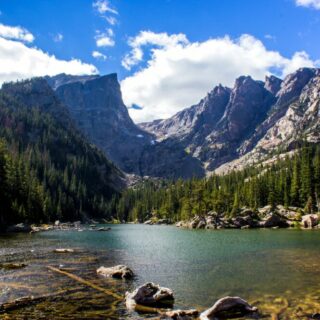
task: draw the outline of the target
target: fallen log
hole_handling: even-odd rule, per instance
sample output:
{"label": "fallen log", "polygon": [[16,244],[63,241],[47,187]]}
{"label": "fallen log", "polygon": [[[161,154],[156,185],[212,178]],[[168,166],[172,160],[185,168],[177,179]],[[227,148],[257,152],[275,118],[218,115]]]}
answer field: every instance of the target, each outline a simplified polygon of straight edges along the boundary
{"label": "fallen log", "polygon": [[79,290],[79,288],[75,288],[77,289],[61,290],[57,292],[44,295],[40,296],[27,296],[19,298],[9,302],[3,303],[5,304],[0,305],[0,313],[1,313],[14,310],[28,306],[32,304],[34,304],[39,303],[48,299],[74,292]]}
{"label": "fallen log", "polygon": [[52,271],[66,276],[80,283],[90,287],[96,290],[104,293],[108,295],[113,297],[118,300],[123,300],[123,297],[109,290],[94,284],[94,283],[91,282],[80,277],[63,270],[51,266],[47,266],[48,269]]}

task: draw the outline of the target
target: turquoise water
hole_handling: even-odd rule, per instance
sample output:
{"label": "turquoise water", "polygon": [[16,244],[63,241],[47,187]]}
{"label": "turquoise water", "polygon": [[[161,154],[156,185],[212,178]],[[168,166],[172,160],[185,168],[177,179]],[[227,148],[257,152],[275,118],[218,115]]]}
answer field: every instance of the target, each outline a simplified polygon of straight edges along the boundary
{"label": "turquoise water", "polygon": [[[37,280],[44,284],[47,279],[45,266],[62,264],[67,267],[76,266],[73,272],[87,279],[91,279],[102,286],[112,287],[118,292],[122,293],[146,282],[151,281],[175,290],[176,307],[196,307],[203,309],[209,307],[219,298],[226,295],[238,295],[250,301],[259,301],[265,299],[277,299],[284,297],[289,300],[300,302],[308,296],[310,313],[318,307],[320,275],[320,231],[284,230],[218,230],[214,231],[198,230],[183,230],[170,226],[114,225],[110,232],[78,231],[59,231],[39,233],[34,235],[7,236],[0,238],[0,261],[14,259],[28,263],[25,273],[39,272],[40,276],[36,278],[26,276],[25,282],[34,285]],[[127,282],[101,279],[96,276],[95,269],[101,265],[111,266],[117,264],[127,264],[136,274],[135,280]],[[52,254],[52,249],[58,247],[76,248],[76,253],[64,256]],[[12,290],[10,294],[0,294],[0,302],[28,294],[23,290]],[[56,275],[49,275],[54,279],[59,279],[59,288],[73,285],[72,280]],[[22,281],[24,276],[13,277],[16,271],[2,271],[2,281],[9,281],[6,277],[11,273],[11,280]],[[132,317],[124,311],[124,307],[120,305],[117,317]]]}

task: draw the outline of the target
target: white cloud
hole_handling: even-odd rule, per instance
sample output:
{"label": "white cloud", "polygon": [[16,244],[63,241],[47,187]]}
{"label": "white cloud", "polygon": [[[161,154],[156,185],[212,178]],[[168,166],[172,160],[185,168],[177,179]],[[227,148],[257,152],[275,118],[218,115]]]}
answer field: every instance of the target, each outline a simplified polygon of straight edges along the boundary
{"label": "white cloud", "polygon": [[103,36],[96,38],[96,43],[97,47],[102,47],[111,46],[111,47],[115,45],[115,44],[114,40],[110,37],[106,35],[104,36]]}
{"label": "white cloud", "polygon": [[93,51],[92,53],[92,57],[96,58],[96,59],[105,61],[107,58],[107,56],[98,51]]}
{"label": "white cloud", "polygon": [[296,4],[297,6],[310,7],[320,10],[320,0],[296,0]]}
{"label": "white cloud", "polygon": [[290,60],[286,59],[285,63],[283,64],[282,75],[283,76],[293,72],[302,67],[315,67],[319,66],[319,61],[313,61],[305,51],[295,52],[294,54]]}
{"label": "white cloud", "polygon": [[183,45],[189,43],[185,35],[183,34],[175,34],[170,36],[166,33],[156,33],[149,31],[142,31],[135,37],[129,39],[128,44],[132,48],[130,53],[126,55],[122,61],[122,65],[128,70],[133,66],[137,64],[143,60],[143,46],[152,45],[166,49],[177,46]]}
{"label": "white cloud", "polygon": [[112,7],[109,2],[110,1],[104,0],[98,0],[94,2],[93,1],[93,6],[100,14],[104,14],[108,12],[114,14],[118,14],[117,10],[113,8]]}
{"label": "white cloud", "polygon": [[0,37],[6,38],[7,39],[18,40],[31,43],[32,42],[34,41],[34,36],[27,30],[26,29],[19,26],[16,26],[14,27],[1,24],[0,25]]}
{"label": "white cloud", "polygon": [[117,21],[118,20],[114,17],[110,16],[106,16],[105,18],[109,24],[113,26],[116,25]]}
{"label": "white cloud", "polygon": [[63,34],[59,33],[57,33],[53,38],[54,42],[62,42],[64,37]]}
{"label": "white cloud", "polygon": [[27,47],[24,43],[10,40],[0,37],[0,84],[9,81],[15,81],[20,79],[24,79],[36,76],[53,75],[64,73],[75,75],[90,74],[95,74],[99,72],[94,65],[85,63],[76,59],[68,60],[61,60],[52,55],[50,55],[39,49]]}
{"label": "white cloud", "polygon": [[[143,46],[151,46],[151,55],[143,68],[123,80],[121,84],[125,102],[129,108],[129,113],[136,122],[148,121],[158,118],[167,118],[184,108],[198,102],[209,91],[216,85],[220,83],[232,87],[235,79],[241,75],[251,75],[253,78],[263,80],[266,74],[270,74],[272,70],[278,70],[279,75],[283,76],[303,66],[314,66],[317,62],[313,62],[305,52],[296,52],[292,58],[286,58],[276,51],[269,51],[261,41],[249,35],[244,35],[235,40],[228,37],[211,39],[203,42],[190,43],[185,36],[181,34],[177,35],[157,34],[148,31],[139,33],[137,37],[130,39],[131,52],[125,57],[123,63],[125,67],[129,68],[143,60]],[[134,104],[141,106],[142,110],[129,107]]]}
{"label": "white cloud", "polygon": [[[109,1],[107,0],[97,0],[93,2],[93,7],[100,13],[101,17],[102,18],[106,19],[106,20],[109,24],[113,26],[117,23],[117,19],[111,15],[106,15],[107,13],[117,15],[118,13],[116,9],[112,7]],[[111,47],[115,45],[114,37],[114,33],[112,29],[108,28],[105,32],[97,31],[97,36],[96,34],[95,39],[97,47],[107,47],[107,46]]]}
{"label": "white cloud", "polygon": [[115,45],[115,42],[113,38],[113,30],[109,28],[104,32],[98,31],[96,31],[97,35],[95,37],[97,47],[105,47],[109,46],[111,47]]}
{"label": "white cloud", "polygon": [[270,34],[266,34],[265,36],[264,34],[265,39],[272,40],[276,40],[276,37]]}

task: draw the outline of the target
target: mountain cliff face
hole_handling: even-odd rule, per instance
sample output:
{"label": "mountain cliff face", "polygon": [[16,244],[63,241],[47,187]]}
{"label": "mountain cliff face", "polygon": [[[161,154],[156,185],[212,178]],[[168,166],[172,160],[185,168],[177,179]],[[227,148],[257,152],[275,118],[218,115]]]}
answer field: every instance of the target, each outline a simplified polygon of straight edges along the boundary
{"label": "mountain cliff face", "polygon": [[[57,98],[66,106],[74,122],[93,144],[97,145],[116,165],[126,172],[144,176],[175,178],[190,178],[194,176],[201,177],[214,171],[222,172],[243,167],[250,163],[262,161],[270,156],[275,149],[290,151],[299,140],[306,139],[315,142],[319,142],[319,112],[318,114],[319,69],[303,68],[289,75],[283,80],[273,76],[267,76],[265,81],[257,81],[248,76],[242,76],[235,80],[234,88],[228,88],[219,84],[198,103],[179,112],[170,118],[137,125],[133,123],[123,102],[120,87],[116,74],[101,76],[71,76],[63,74],[45,78],[55,93]],[[34,103],[38,98],[35,93],[29,98]]]}
{"label": "mountain cliff face", "polygon": [[89,139],[93,143],[103,150],[107,156],[111,160],[126,172],[139,174],[139,159],[144,147],[152,143],[153,138],[152,135],[140,129],[133,123],[123,102],[119,85],[116,73],[104,76],[74,76],[60,75],[50,78],[47,77],[47,81],[55,91],[60,100],[67,106],[71,116],[79,128]]}
{"label": "mountain cliff face", "polygon": [[0,134],[2,157],[4,153],[5,165],[1,168],[0,189],[3,188],[2,197],[2,206],[5,215],[0,215],[0,221],[15,223],[29,220],[35,222],[59,219],[66,220],[75,220],[84,219],[89,216],[106,217],[109,213],[108,201],[125,187],[125,178],[123,173],[109,161],[101,151],[90,143],[76,127],[66,107],[43,78],[35,78],[27,81],[4,84],[0,91]]}
{"label": "mountain cliff face", "polygon": [[[302,68],[287,76],[283,81],[274,76],[266,77],[265,82],[254,80],[250,77],[242,76],[237,79],[233,89],[218,86],[197,104],[176,114],[172,118],[164,120],[157,120],[150,123],[142,123],[140,127],[156,136],[159,142],[153,149],[158,148],[157,152],[160,156],[162,145],[167,149],[169,143],[174,146],[178,145],[188,153],[189,157],[196,161],[191,162],[197,164],[196,168],[189,168],[189,177],[195,174],[207,174],[215,170],[222,172],[243,167],[250,163],[256,163],[267,158],[277,149],[291,150],[298,141],[305,139],[311,142],[319,143],[319,117],[320,73],[319,69]],[[152,160],[152,149],[145,151],[144,158]],[[169,158],[171,153],[167,151]]]}

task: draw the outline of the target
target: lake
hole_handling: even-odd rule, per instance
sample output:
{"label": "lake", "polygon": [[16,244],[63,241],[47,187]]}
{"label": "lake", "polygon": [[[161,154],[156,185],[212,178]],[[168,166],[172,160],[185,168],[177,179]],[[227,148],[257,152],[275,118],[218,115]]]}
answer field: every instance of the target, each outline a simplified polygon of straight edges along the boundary
{"label": "lake", "polygon": [[[107,232],[89,231],[54,231],[32,234],[6,235],[0,237],[0,263],[9,262],[25,262],[28,266],[22,269],[12,270],[0,269],[0,304],[25,296],[59,293],[36,304],[8,312],[13,318],[43,319],[142,319],[140,315],[127,313],[123,303],[116,303],[113,298],[77,282],[67,277],[48,270],[47,266],[60,266],[69,272],[91,281],[95,284],[121,294],[146,282],[154,282],[174,290],[175,294],[175,308],[197,308],[203,310],[209,307],[218,299],[227,295],[238,295],[259,307],[263,315],[269,318],[273,314],[277,314],[279,319],[308,319],[308,315],[320,311],[320,231],[309,231],[280,229],[276,230],[265,229],[249,230],[183,230],[170,226],[112,225],[112,230]],[[100,278],[96,274],[96,269],[100,266],[112,266],[118,264],[127,264],[137,275],[133,281],[127,281]],[[57,254],[52,251],[59,247],[76,249],[74,253]]]}

